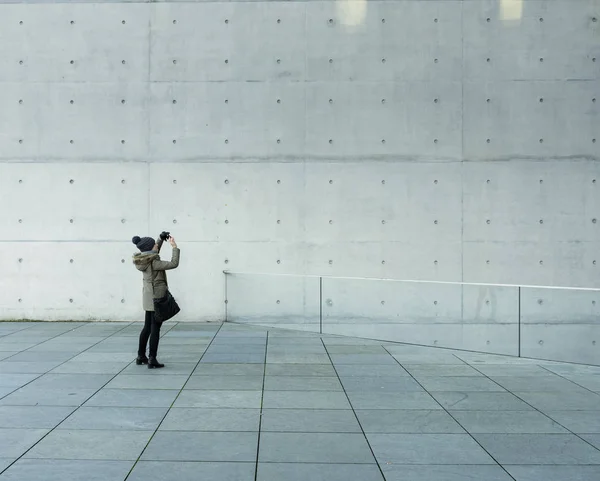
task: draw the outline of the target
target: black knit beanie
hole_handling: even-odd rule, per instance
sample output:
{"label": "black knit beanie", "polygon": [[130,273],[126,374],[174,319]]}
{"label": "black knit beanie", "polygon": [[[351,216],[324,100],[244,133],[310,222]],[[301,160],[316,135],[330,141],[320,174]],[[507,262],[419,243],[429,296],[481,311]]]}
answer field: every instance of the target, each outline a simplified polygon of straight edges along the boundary
{"label": "black knit beanie", "polygon": [[150,237],[145,237],[141,238],[138,236],[133,236],[132,241],[137,247],[141,252],[146,252],[151,251],[156,243],[154,239]]}

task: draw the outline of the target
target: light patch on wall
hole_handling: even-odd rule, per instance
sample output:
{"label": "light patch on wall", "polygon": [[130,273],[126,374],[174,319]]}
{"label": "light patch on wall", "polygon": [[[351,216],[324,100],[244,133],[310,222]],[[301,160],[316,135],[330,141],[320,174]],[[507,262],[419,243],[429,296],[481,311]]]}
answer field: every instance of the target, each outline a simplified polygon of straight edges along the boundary
{"label": "light patch on wall", "polygon": [[506,21],[520,21],[523,15],[523,0],[500,0],[500,16],[501,20]]}
{"label": "light patch on wall", "polygon": [[337,0],[335,1],[337,17],[342,25],[349,26],[356,26],[361,25],[364,23],[367,11],[367,0]]}

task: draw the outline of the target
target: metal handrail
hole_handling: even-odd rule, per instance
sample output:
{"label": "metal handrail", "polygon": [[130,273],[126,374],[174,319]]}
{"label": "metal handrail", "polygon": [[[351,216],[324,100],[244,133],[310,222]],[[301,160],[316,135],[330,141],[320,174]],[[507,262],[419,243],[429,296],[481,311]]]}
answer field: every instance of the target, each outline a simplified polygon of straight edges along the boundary
{"label": "metal handrail", "polygon": [[416,280],[385,278],[369,277],[349,277],[341,276],[321,275],[278,273],[244,272],[238,272],[225,270],[222,272],[226,275],[245,275],[268,276],[293,277],[298,277],[324,279],[364,280],[372,280],[393,282],[414,283],[453,285],[480,286],[495,287],[529,288],[536,289],[545,289],[587,291],[600,292],[600,288],[582,287],[530,285],[481,283],[450,281]]}

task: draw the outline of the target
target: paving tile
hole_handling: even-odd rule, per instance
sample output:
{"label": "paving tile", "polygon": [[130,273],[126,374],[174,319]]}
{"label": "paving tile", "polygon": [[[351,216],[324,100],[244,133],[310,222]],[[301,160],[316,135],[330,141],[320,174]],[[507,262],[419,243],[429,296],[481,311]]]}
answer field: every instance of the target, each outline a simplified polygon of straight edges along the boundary
{"label": "paving tile", "polygon": [[206,376],[194,375],[189,380],[185,386],[185,389],[206,390],[244,390],[257,391],[262,390],[263,384],[263,376]]}
{"label": "paving tile", "polygon": [[547,370],[538,365],[532,364],[478,364],[474,367],[482,373],[487,376],[493,377],[498,376],[502,377],[523,376],[525,377],[530,376],[544,376],[548,375],[553,376]]}
{"label": "paving tile", "polygon": [[458,365],[464,365],[464,362],[456,357],[452,354],[447,354],[441,351],[437,352],[433,352],[425,354],[415,353],[407,353],[393,354],[393,357],[401,364],[435,364]]}
{"label": "paving tile", "polygon": [[310,376],[319,377],[337,377],[336,372],[331,364],[288,364],[283,363],[279,364],[267,364],[265,374],[268,376],[297,376],[306,377]]}
{"label": "paving tile", "polygon": [[193,376],[197,375],[208,376],[262,376],[264,372],[264,366],[260,364],[220,364],[200,363],[194,371]]}
{"label": "paving tile", "polygon": [[354,409],[361,409],[365,410],[378,409],[417,409],[421,410],[442,409],[438,403],[426,392],[409,392],[347,392]]}
{"label": "paving tile", "polygon": [[566,379],[555,375],[544,375],[540,376],[494,376],[493,380],[508,390],[514,392],[550,392],[554,391],[573,392],[585,392],[585,389]]}
{"label": "paving tile", "polygon": [[121,389],[110,389],[104,388],[96,394],[88,401],[86,402],[85,406],[128,407],[170,407],[179,392],[178,390],[143,390]]}
{"label": "paving tile", "polygon": [[11,387],[18,388],[27,384],[39,377],[39,374],[32,373],[26,374],[21,374],[3,373],[0,377],[0,387]]}
{"label": "paving tile", "polygon": [[564,376],[572,375],[585,374],[591,374],[600,375],[600,366],[593,366],[574,364],[568,364],[557,363],[550,365],[544,365],[545,369]]}
{"label": "paving tile", "polygon": [[28,349],[28,352],[44,352],[42,353],[51,352],[58,352],[64,354],[68,354],[72,357],[88,349],[92,344],[78,345],[72,342],[56,343],[45,342],[34,346]]}
{"label": "paving tile", "polygon": [[189,376],[183,375],[161,374],[163,373],[152,376],[144,376],[120,374],[113,378],[106,386],[106,388],[117,389],[151,389],[155,390],[168,389],[182,389]]}
{"label": "paving tile", "polygon": [[578,375],[568,375],[566,382],[570,382],[575,383],[581,386],[586,389],[596,392],[600,392],[600,375],[594,374],[580,374]]}
{"label": "paving tile", "polygon": [[407,372],[398,364],[380,365],[366,365],[344,364],[338,364],[335,369],[340,378],[349,377],[365,377],[388,376],[409,376]]}
{"label": "paving tile", "polygon": [[388,463],[399,464],[497,464],[468,434],[366,434],[371,446],[380,465],[384,465]]}
{"label": "paving tile", "polygon": [[397,377],[391,376],[379,376],[377,377],[346,377],[342,378],[342,383],[345,390],[349,392],[367,392],[371,391],[378,392],[401,392],[414,391],[412,392],[425,391],[415,380],[408,376]]}
{"label": "paving tile", "polygon": [[4,361],[0,363],[0,374],[3,375],[6,373],[15,374],[44,374],[62,363],[60,361],[52,362],[19,361]]}
{"label": "paving tile", "polygon": [[285,347],[279,347],[273,348],[269,347],[268,351],[267,356],[272,358],[280,356],[326,356],[327,353],[323,347],[314,347],[292,346],[287,346]]}
{"label": "paving tile", "polygon": [[547,466],[516,466],[508,465],[504,467],[513,476],[516,481],[590,481],[600,479],[600,466]]}
{"label": "paving tile", "polygon": [[126,481],[145,481],[153,479],[163,481],[194,481],[203,480],[226,481],[254,481],[255,477],[255,462],[188,462],[150,461],[139,461]]}
{"label": "paving tile", "polygon": [[279,409],[283,408],[296,409],[351,409],[346,396],[343,392],[319,391],[308,391],[304,392],[296,391],[264,391],[263,406],[266,409]]}
{"label": "paving tile", "polygon": [[306,409],[263,409],[262,419],[261,432],[318,432],[323,433],[327,432],[338,433],[362,433],[361,429],[352,410],[328,410]]}
{"label": "paving tile", "polygon": [[600,413],[597,411],[544,411],[551,418],[573,432],[578,433],[600,433]]}
{"label": "paving tile", "polygon": [[279,463],[258,463],[257,481],[357,481],[384,481],[379,468],[375,465],[366,464],[362,465],[356,464],[325,464],[289,463],[285,464]]}
{"label": "paving tile", "polygon": [[72,358],[71,361],[76,362],[94,362],[98,363],[107,362],[130,362],[134,361],[136,356],[133,352],[125,354],[107,353],[96,353],[84,352],[77,355]]}
{"label": "paving tile", "polygon": [[392,356],[387,353],[380,354],[331,354],[331,360],[335,366],[347,364],[357,364],[362,366],[367,365],[398,365],[397,361]]}
{"label": "paving tile", "polygon": [[451,410],[480,410],[515,411],[523,411],[532,410],[533,408],[510,393],[506,392],[453,392],[448,391],[444,392],[429,392],[444,408]]}
{"label": "paving tile", "polygon": [[0,428],[28,428],[51,429],[62,421],[74,411],[75,407],[47,406],[0,406]]}
{"label": "paving tile", "polygon": [[10,357],[6,362],[34,362],[59,365],[58,364],[68,361],[75,355],[70,352],[65,352],[55,351],[49,352],[23,351],[25,352],[20,352]]}
{"label": "paving tile", "polygon": [[357,410],[356,412],[362,427],[365,433],[411,433],[415,434],[424,433],[435,433],[439,434],[456,433],[466,433],[460,426],[449,414],[442,410],[388,410],[378,409],[376,410]]}
{"label": "paving tile", "polygon": [[229,354],[205,354],[202,359],[200,363],[213,363],[236,364],[243,363],[264,364],[265,360],[265,353],[258,354],[240,353],[231,353]]}
{"label": "paving tile", "polygon": [[267,391],[342,391],[342,386],[337,378],[331,377],[318,377],[314,376],[310,377],[294,376],[266,376],[264,389]]}
{"label": "paving tile", "polygon": [[521,465],[536,464],[566,464],[570,465],[581,464],[600,464],[600,452],[582,440],[571,434],[473,434],[476,440],[502,465],[509,464]]}
{"label": "paving tile", "polygon": [[210,390],[183,390],[175,402],[174,407],[188,407],[211,408],[260,408],[262,395],[261,391],[246,391]]}
{"label": "paving tile", "polygon": [[[499,466],[485,465],[440,465],[420,466],[398,465],[382,465],[382,469],[385,476],[386,481],[465,481],[469,480],[476,481],[513,481],[511,477]],[[544,481],[541,477],[535,481]]]}
{"label": "paving tile", "polygon": [[113,377],[109,374],[58,374],[48,373],[38,378],[29,385],[33,388],[70,389],[74,388],[79,389],[99,389],[107,383]]}
{"label": "paving tile", "polygon": [[153,431],[100,430],[54,430],[24,456],[29,459],[48,459],[117,460],[136,460],[146,445]]}
{"label": "paving tile", "polygon": [[482,376],[474,377],[460,376],[458,377],[447,376],[443,377],[421,377],[419,381],[427,391],[459,391],[474,392],[478,391],[491,392],[496,391],[501,392],[505,391],[505,389],[492,381]]}
{"label": "paving tile", "polygon": [[158,371],[147,368],[147,365],[137,365],[133,362],[120,373],[124,375],[150,376],[165,375],[178,375],[189,376],[197,365],[197,362],[167,362],[164,357],[158,360],[166,365],[166,366]]}
{"label": "paving tile", "polygon": [[358,464],[367,463],[376,463],[365,438],[362,434],[316,433],[261,433],[259,458],[259,462],[315,463],[354,463]]}
{"label": "paving tile", "polygon": [[122,481],[127,475],[134,461],[103,461],[81,460],[53,460],[21,459],[0,476],[1,481],[77,481],[85,480],[90,481]]}
{"label": "paving tile", "polygon": [[160,427],[160,430],[169,431],[228,431],[239,432],[254,431],[258,432],[260,420],[260,409],[250,409],[216,408],[211,409],[201,408],[178,408],[174,407],[168,413]]}
{"label": "paving tile", "polygon": [[131,431],[138,430],[146,431],[151,430],[155,430],[167,412],[167,408],[111,407],[87,407],[85,406],[80,408],[61,424],[57,429],[62,429],[73,430],[77,429],[98,430],[127,430]]}
{"label": "paving tile", "polygon": [[[0,387],[0,399],[15,391],[18,388],[12,387]],[[0,406],[2,404],[1,400],[0,402]]]}
{"label": "paving tile", "polygon": [[600,449],[600,434],[582,434],[581,437],[589,443],[596,447],[599,451]]}
{"label": "paving tile", "polygon": [[158,359],[167,366],[170,366],[175,363],[193,363],[195,366],[202,356],[202,352],[173,351],[169,350],[169,351],[160,350],[158,355]]}
{"label": "paving tile", "polygon": [[2,441],[0,444],[0,458],[11,458],[15,459],[19,457],[41,439],[49,432],[49,429],[24,429],[2,428],[0,431],[0,438]]}
{"label": "paving tile", "polygon": [[350,345],[328,345],[327,350],[330,355],[337,354],[374,354],[385,355],[390,356],[387,352],[382,346],[378,345],[358,345],[354,346]]}
{"label": "paving tile", "polygon": [[57,366],[50,371],[51,374],[103,374],[114,375],[118,373],[126,367],[128,363],[120,362],[104,362],[100,363],[94,362],[67,362]]}
{"label": "paving tile", "polygon": [[600,412],[600,404],[598,395],[590,392],[514,392],[514,394],[541,411],[560,410],[596,410]]}
{"label": "paving tile", "polygon": [[33,406],[37,405],[48,406],[79,406],[96,393],[98,389],[80,389],[76,388],[70,389],[55,389],[39,387],[26,386],[17,390],[0,400],[0,405],[20,405],[24,406],[28,405]]}
{"label": "paving tile", "polygon": [[534,411],[449,411],[463,427],[469,432],[474,433],[539,434],[550,433],[568,433],[568,431],[542,413]]}
{"label": "paving tile", "polygon": [[283,364],[291,363],[292,364],[296,363],[301,364],[321,364],[330,365],[331,363],[327,354],[313,354],[291,353],[284,353],[278,354],[269,352],[267,355],[267,363],[272,364],[276,363]]}
{"label": "paving tile", "polygon": [[255,462],[258,442],[258,433],[240,432],[185,432],[159,431],[152,439],[142,457],[143,460],[165,461],[224,461]]}
{"label": "paving tile", "polygon": [[422,377],[441,377],[450,376],[454,377],[463,376],[477,376],[481,375],[480,373],[470,366],[466,365],[449,365],[431,364],[427,365],[415,364],[407,364],[402,366],[412,375],[418,379]]}
{"label": "paving tile", "polygon": [[207,350],[205,355],[212,354],[230,354],[234,353],[241,354],[254,354],[265,355],[266,351],[266,345],[259,345],[231,344],[221,344],[213,343]]}

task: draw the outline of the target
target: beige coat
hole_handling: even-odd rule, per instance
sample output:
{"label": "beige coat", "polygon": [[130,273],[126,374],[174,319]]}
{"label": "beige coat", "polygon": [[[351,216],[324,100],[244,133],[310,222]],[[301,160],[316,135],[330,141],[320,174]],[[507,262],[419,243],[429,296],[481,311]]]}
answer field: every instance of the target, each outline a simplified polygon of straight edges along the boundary
{"label": "beige coat", "polygon": [[154,311],[154,306],[153,299],[162,297],[167,293],[168,287],[167,277],[165,271],[177,268],[179,264],[180,254],[179,248],[173,248],[171,261],[162,261],[158,252],[154,251],[137,253],[133,255],[133,262],[137,269],[143,273],[143,309],[146,311]]}

